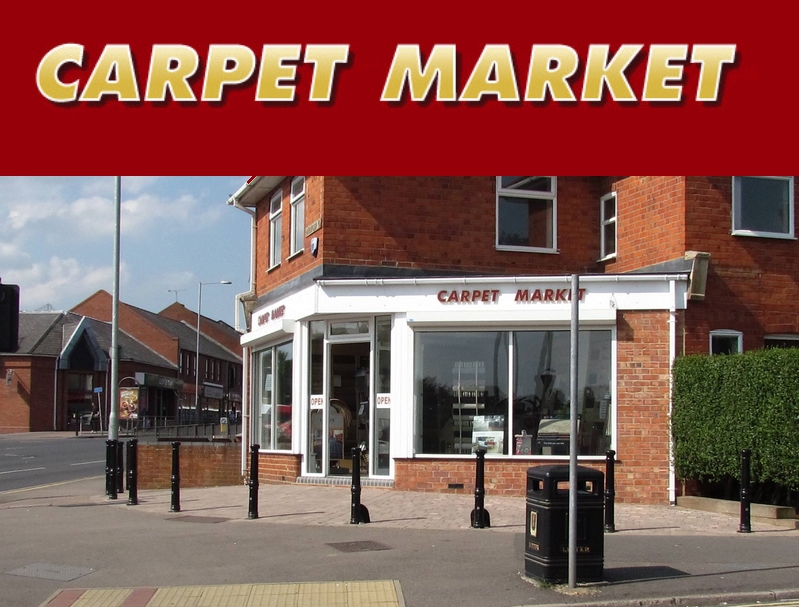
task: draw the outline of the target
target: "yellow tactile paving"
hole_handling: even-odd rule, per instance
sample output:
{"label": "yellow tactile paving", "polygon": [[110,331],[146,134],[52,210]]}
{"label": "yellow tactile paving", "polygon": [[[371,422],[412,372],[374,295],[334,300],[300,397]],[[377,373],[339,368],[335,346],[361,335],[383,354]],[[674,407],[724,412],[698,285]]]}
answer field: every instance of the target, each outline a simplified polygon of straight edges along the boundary
{"label": "yellow tactile paving", "polygon": [[196,603],[196,607],[246,607],[252,588],[250,585],[224,585],[218,586],[204,587],[201,595]]}
{"label": "yellow tactile paving", "polygon": [[[390,580],[269,584],[246,584],[206,586],[164,587],[156,590],[145,607],[403,607],[399,582]],[[134,589],[124,588],[120,589],[87,589],[70,607],[121,607]]]}
{"label": "yellow tactile paving", "polygon": [[205,587],[197,586],[190,587],[179,587],[159,588],[147,604],[147,607],[196,607],[198,601]]}
{"label": "yellow tactile paving", "polygon": [[73,603],[72,607],[119,607],[133,590],[129,588],[124,589],[93,589],[87,590]]}

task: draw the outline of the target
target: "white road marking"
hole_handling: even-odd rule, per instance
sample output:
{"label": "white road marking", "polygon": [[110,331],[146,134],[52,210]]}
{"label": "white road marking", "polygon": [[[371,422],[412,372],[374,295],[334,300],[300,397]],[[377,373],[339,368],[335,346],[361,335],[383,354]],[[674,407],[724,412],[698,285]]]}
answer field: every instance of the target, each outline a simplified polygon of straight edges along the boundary
{"label": "white road marking", "polygon": [[81,462],[69,464],[72,466],[87,465],[91,464],[104,463],[105,463],[105,460],[96,460],[95,461]]}
{"label": "white road marking", "polygon": [[44,467],[39,467],[35,468],[14,470],[0,472],[0,474],[6,474],[24,472],[32,471],[43,470],[46,468]]}

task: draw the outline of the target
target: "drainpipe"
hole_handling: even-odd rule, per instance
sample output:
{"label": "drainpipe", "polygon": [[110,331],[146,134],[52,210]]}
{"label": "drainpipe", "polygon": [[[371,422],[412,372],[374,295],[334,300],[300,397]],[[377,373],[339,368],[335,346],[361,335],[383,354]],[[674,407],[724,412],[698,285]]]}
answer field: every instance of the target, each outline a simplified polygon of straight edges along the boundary
{"label": "drainpipe", "polygon": [[668,402],[669,438],[669,482],[668,487],[669,497],[669,501],[672,505],[676,503],[676,495],[673,441],[671,430],[671,423],[673,407],[672,401],[673,389],[673,379],[672,370],[676,354],[676,289],[675,280],[670,280],[669,285],[669,384]]}
{"label": "drainpipe", "polygon": [[[244,307],[245,315],[248,314],[244,301],[255,297],[256,240],[256,212],[240,204],[240,198],[252,185],[255,180],[250,180],[234,195],[227,200],[227,204],[248,214],[251,218],[251,247],[250,270],[250,291],[236,295],[235,317],[235,327],[237,331],[241,331],[240,308]],[[249,383],[249,349],[245,347],[242,351],[243,368],[242,379],[241,428],[242,439],[241,460],[241,473],[244,477],[247,472],[247,458],[249,447],[250,391],[247,387]],[[245,326],[252,325],[245,320]]]}

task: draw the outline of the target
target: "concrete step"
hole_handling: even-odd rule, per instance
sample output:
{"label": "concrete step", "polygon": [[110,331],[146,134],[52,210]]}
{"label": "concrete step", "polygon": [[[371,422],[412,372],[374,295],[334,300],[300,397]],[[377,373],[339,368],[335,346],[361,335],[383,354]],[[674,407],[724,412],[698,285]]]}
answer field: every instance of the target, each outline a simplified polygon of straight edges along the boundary
{"label": "concrete step", "polygon": [[[799,528],[799,519],[794,508],[791,507],[752,503],[750,507],[750,515],[751,521],[762,522],[785,528],[794,529]],[[694,496],[679,496],[677,500],[677,506],[698,510],[736,516],[740,516],[740,502],[736,501]]]}

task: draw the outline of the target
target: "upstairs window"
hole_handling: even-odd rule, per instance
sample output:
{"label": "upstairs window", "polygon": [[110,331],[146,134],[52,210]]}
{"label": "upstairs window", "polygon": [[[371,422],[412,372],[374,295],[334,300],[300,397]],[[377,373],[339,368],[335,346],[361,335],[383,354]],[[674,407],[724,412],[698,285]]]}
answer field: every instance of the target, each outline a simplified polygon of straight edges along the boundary
{"label": "upstairs window", "polygon": [[714,330],[710,332],[710,354],[738,354],[742,352],[742,332],[733,330]]}
{"label": "upstairs window", "polygon": [[281,224],[282,214],[282,191],[278,191],[272,197],[270,203],[270,233],[269,256],[269,267],[270,269],[280,264],[281,260],[282,234],[282,228]]}
{"label": "upstairs window", "polygon": [[617,249],[617,234],[616,225],[617,203],[616,192],[604,195],[600,200],[600,231],[601,237],[600,260],[615,258]]}
{"label": "upstairs window", "polygon": [[291,195],[290,199],[291,211],[291,225],[290,254],[293,255],[303,250],[305,222],[304,199],[305,201],[305,177],[296,177],[291,184]]}
{"label": "upstairs window", "polygon": [[735,176],[732,183],[732,193],[733,201],[732,216],[733,222],[732,231],[733,235],[756,236],[774,238],[794,238],[794,204],[793,177],[763,177]]}
{"label": "upstairs window", "polygon": [[496,181],[496,247],[501,250],[526,251],[554,253],[557,248],[556,226],[557,222],[557,190],[556,177],[528,176],[497,176]]}

